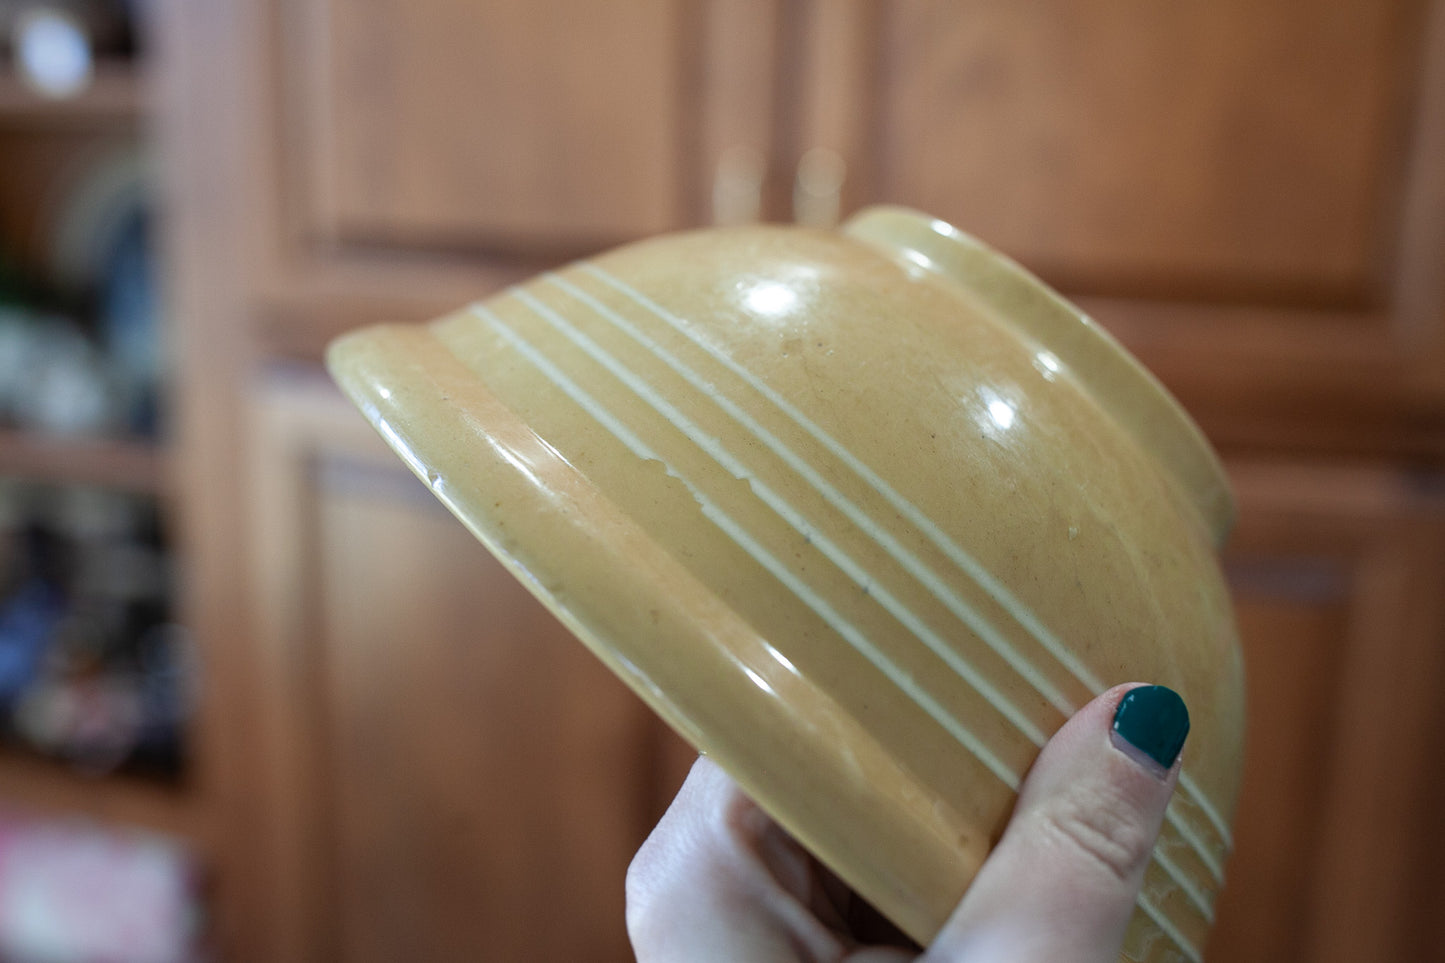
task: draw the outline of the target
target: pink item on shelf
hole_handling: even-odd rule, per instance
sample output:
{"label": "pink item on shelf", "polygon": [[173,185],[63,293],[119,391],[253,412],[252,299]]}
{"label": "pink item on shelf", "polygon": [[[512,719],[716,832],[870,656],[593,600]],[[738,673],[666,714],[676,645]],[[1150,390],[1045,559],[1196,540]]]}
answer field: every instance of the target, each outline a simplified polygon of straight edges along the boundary
{"label": "pink item on shelf", "polygon": [[196,959],[193,945],[198,912],[191,861],[179,845],[154,835],[110,831],[80,823],[47,823],[0,816],[0,958],[25,963],[188,963]]}

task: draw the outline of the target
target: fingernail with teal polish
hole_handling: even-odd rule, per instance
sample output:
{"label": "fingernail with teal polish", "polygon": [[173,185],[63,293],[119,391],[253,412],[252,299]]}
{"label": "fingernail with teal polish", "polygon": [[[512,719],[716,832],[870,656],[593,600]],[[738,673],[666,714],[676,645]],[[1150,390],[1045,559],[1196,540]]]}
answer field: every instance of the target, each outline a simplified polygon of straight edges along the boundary
{"label": "fingernail with teal polish", "polygon": [[1190,729],[1189,713],[1182,698],[1173,690],[1164,686],[1150,685],[1129,690],[1119,704],[1114,715],[1113,732],[1115,745],[1141,763],[1147,758],[1165,773],[1172,768],[1179,756]]}

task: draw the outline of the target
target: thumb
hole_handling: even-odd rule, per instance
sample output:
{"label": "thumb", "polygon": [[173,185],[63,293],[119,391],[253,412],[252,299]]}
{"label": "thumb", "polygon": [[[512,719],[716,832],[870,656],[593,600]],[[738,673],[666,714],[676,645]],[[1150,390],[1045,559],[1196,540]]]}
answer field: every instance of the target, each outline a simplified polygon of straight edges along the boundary
{"label": "thumb", "polygon": [[1189,728],[1187,708],[1173,689],[1129,683],[1107,691],[1079,711],[1045,746],[1025,781],[1008,829],[925,957],[931,961],[1115,963],[1178,775],[1178,757]]}

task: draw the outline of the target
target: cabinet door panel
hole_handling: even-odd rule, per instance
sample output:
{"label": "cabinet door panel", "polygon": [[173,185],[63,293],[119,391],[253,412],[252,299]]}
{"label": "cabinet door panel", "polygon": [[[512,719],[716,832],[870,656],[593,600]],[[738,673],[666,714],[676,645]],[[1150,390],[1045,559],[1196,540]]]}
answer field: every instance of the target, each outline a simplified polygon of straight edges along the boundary
{"label": "cabinet door panel", "polygon": [[338,921],[346,961],[626,958],[621,935],[623,873],[637,842],[638,709],[631,697],[451,516],[434,506],[429,492],[404,472],[386,478],[387,488],[404,482],[411,498],[393,491],[359,490],[351,476],[367,469],[343,462],[322,466],[318,496],[319,610],[329,746]]}
{"label": "cabinet door panel", "polygon": [[1290,292],[1306,297],[1366,296],[1384,254],[1390,210],[1381,207],[1401,173],[1394,166],[1407,115],[1410,71],[1418,56],[1418,4],[1406,0],[1297,3],[1058,0],[1047,2],[904,0],[882,13],[877,193],[949,218],[1077,289],[1111,293],[1188,288],[1208,296]]}
{"label": "cabinet door panel", "polygon": [[629,957],[623,922],[623,876],[653,814],[654,732],[650,714],[428,492],[333,391],[285,388],[264,403],[258,460],[267,465],[257,493],[264,540],[260,548],[271,710],[276,854],[270,865],[271,887],[292,923],[269,958],[367,963],[397,960],[623,960]]}
{"label": "cabinet door panel", "polygon": [[1337,715],[1335,709],[1348,608],[1340,598],[1298,599],[1244,595],[1237,609],[1244,644],[1251,697],[1247,766],[1235,844],[1219,926],[1212,939],[1213,957],[1222,960],[1302,960],[1312,907],[1310,891],[1322,826],[1319,802],[1326,784],[1321,764],[1326,758]]}
{"label": "cabinet door panel", "polygon": [[1445,521],[1439,498],[1420,495],[1405,477],[1382,472],[1254,464],[1233,466],[1242,514],[1228,559],[1246,657],[1249,714],[1245,776],[1235,831],[1235,845],[1208,958],[1245,963],[1281,960],[1330,961],[1433,958],[1431,907],[1439,902],[1438,882],[1428,879],[1428,858],[1445,841],[1433,813],[1440,784],[1434,766],[1420,764],[1434,752],[1438,688],[1445,680],[1445,616],[1437,589],[1445,575]]}
{"label": "cabinet door panel", "polygon": [[303,134],[316,137],[309,188],[315,228],[345,242],[573,248],[664,230],[680,223],[689,128],[680,93],[685,89],[684,12],[677,0],[633,0],[619,4],[468,2],[393,0],[358,5],[340,0],[305,0],[307,20],[318,42],[310,48],[296,48],[295,76],[307,87]]}

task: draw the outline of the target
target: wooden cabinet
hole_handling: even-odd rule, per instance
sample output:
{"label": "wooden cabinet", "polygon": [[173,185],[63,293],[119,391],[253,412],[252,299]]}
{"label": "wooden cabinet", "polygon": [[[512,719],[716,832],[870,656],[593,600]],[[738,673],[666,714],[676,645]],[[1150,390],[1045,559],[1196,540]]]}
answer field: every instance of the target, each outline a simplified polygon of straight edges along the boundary
{"label": "wooden cabinet", "polygon": [[[1401,174],[1396,140],[1409,125],[1420,46],[1418,3],[1347,0],[1320,11],[1301,4],[1233,2],[1172,4],[1091,0],[1020,4],[999,0],[906,0],[895,3],[814,3],[811,16],[823,21],[852,15],[866,20],[854,30],[857,56],[875,69],[847,115],[862,133],[819,129],[816,144],[846,152],[858,180],[853,197],[887,197],[955,222],[1069,288],[1088,293],[1254,298],[1278,302],[1361,298],[1376,281],[1398,213],[1391,200]],[[847,95],[847,59],[818,53],[817,100]]]}
{"label": "wooden cabinet", "polygon": [[675,228],[690,220],[686,192],[693,177],[688,148],[699,119],[685,102],[686,53],[697,39],[684,4],[671,0],[645,0],[617,5],[482,2],[461,4],[436,0],[380,5],[358,17],[353,5],[333,0],[307,0],[283,9],[285,19],[304,28],[286,64],[289,88],[301,96],[294,129],[306,154],[305,217],[313,231],[338,243],[417,247],[465,245],[498,250],[577,250]]}
{"label": "wooden cabinet", "polygon": [[1438,595],[1445,562],[1445,1],[1178,4],[903,0],[643,0],[606,6],[509,0],[162,2],[160,35],[183,427],[181,500],[188,520],[192,622],[207,648],[206,792],[216,843],[219,939],[234,959],[624,959],[619,901],[624,863],[682,773],[688,756],[408,478],[335,397],[275,373],[314,362],[331,336],[368,320],[422,320],[599,246],[721,218],[843,214],[873,200],[913,204],[980,235],[1060,286],[1124,339],[1200,419],[1231,465],[1243,511],[1228,561],[1247,647],[1252,717],[1244,799],[1212,959],[1427,959],[1445,840],[1430,820],[1441,751],[1433,694],[1444,681],[1445,621]]}

